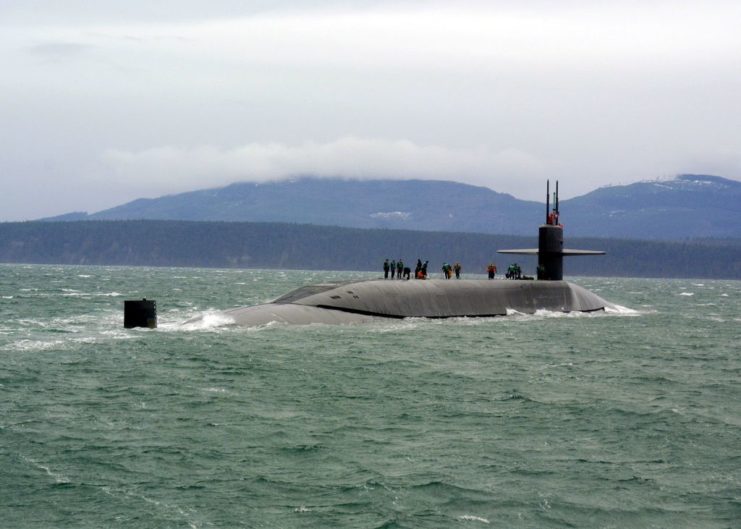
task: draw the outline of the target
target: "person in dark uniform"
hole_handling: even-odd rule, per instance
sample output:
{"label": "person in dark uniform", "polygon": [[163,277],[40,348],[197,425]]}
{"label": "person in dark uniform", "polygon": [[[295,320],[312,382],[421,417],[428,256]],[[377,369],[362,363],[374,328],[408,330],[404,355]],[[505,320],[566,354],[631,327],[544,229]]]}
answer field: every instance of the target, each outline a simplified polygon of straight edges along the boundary
{"label": "person in dark uniform", "polygon": [[389,260],[387,259],[386,258],[383,264],[384,275],[384,279],[388,279],[389,272],[390,268]]}

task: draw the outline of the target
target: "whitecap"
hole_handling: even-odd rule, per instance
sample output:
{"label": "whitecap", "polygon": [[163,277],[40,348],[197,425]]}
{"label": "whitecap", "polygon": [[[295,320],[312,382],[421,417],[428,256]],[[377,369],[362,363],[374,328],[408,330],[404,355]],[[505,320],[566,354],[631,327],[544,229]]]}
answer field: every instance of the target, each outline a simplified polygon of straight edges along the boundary
{"label": "whitecap", "polygon": [[33,325],[43,327],[47,327],[48,325],[47,323],[41,320],[26,318],[16,320],[18,321],[18,323],[24,326],[31,326]]}
{"label": "whitecap", "polygon": [[487,519],[482,517],[471,515],[465,514],[467,515],[462,515],[458,517],[459,520],[466,521],[473,521],[480,522],[486,524],[490,524],[490,521]]}
{"label": "whitecap", "polygon": [[103,492],[113,497],[121,496],[133,499],[137,499],[152,505],[163,511],[178,515],[185,521],[191,529],[200,529],[202,523],[195,519],[195,512],[193,508],[189,507],[182,507],[176,504],[170,504],[147,496],[136,491],[120,488],[102,487]]}
{"label": "whitecap", "polygon": [[221,312],[204,312],[199,319],[194,320],[184,323],[179,326],[179,330],[204,330],[213,329],[236,324],[234,318]]}
{"label": "whitecap", "polygon": [[54,479],[58,483],[70,483],[70,479],[62,474],[57,472],[53,472],[48,466],[42,464],[31,458],[25,456],[21,456],[21,458],[32,466],[38,469],[43,470],[46,474]]}
{"label": "whitecap", "polygon": [[690,292],[682,292],[678,295],[683,296],[694,296],[694,293]]}
{"label": "whitecap", "polygon": [[524,316],[525,314],[514,309],[508,308],[506,310],[506,315],[509,316]]}
{"label": "whitecap", "polygon": [[492,316],[476,317],[465,317],[455,317],[450,319],[460,325],[467,326],[475,326],[484,324],[488,324],[494,322],[500,322],[505,320],[501,317]]}
{"label": "whitecap", "polygon": [[90,344],[98,342],[96,341],[98,340],[94,337],[83,337],[81,338],[73,338],[72,341],[76,343]]}
{"label": "whitecap", "polygon": [[137,329],[130,329],[124,330],[122,327],[121,329],[100,331],[100,334],[107,337],[111,339],[120,339],[125,340],[129,339],[133,339],[136,337],[131,334],[127,331],[135,330]]}
{"label": "whitecap", "polygon": [[534,316],[544,318],[568,318],[579,317],[589,315],[589,313],[577,312],[570,312],[558,311],[542,309],[537,309],[533,315]]}
{"label": "whitecap", "polygon": [[18,340],[3,347],[2,349],[22,351],[35,351],[48,350],[60,347],[64,344],[64,341],[60,340],[47,341],[23,339],[24,340]]}
{"label": "whitecap", "polygon": [[370,327],[370,332],[380,334],[412,330],[418,328],[419,324],[432,321],[425,318],[404,318],[399,320],[397,319],[387,321],[379,319],[379,325]]}
{"label": "whitecap", "polygon": [[630,308],[615,304],[605,306],[605,312],[610,314],[633,315],[638,315],[641,313],[638,311]]}

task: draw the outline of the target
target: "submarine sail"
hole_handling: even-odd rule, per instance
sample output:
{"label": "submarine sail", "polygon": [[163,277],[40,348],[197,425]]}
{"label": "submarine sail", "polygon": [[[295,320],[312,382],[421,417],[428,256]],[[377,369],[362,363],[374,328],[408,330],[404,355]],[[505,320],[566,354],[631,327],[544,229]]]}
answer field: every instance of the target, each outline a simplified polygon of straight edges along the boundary
{"label": "submarine sail", "polygon": [[539,227],[538,249],[517,249],[497,250],[499,254],[538,255],[537,279],[548,281],[559,281],[563,279],[563,256],[582,256],[605,255],[604,251],[563,249],[563,227],[560,223],[559,201],[558,194],[558,181],[556,181],[556,188],[553,200],[553,209],[550,211],[550,183],[548,180],[546,196],[546,222]]}

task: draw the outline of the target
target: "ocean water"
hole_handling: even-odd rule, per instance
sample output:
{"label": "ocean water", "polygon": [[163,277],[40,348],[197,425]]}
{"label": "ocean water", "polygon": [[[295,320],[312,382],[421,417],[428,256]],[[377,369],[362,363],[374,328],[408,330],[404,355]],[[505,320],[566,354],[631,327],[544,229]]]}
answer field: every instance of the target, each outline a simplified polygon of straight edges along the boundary
{"label": "ocean water", "polygon": [[[583,315],[547,313],[483,319],[397,320],[368,325],[236,328],[217,309],[264,302],[305,283],[377,276],[369,273],[1,265],[0,270],[0,528],[487,528],[741,528],[741,283],[732,281],[572,278],[622,307],[609,313]],[[123,299],[156,298],[161,325],[155,330],[123,330]],[[181,325],[190,317],[205,312],[209,316],[199,325]]]}

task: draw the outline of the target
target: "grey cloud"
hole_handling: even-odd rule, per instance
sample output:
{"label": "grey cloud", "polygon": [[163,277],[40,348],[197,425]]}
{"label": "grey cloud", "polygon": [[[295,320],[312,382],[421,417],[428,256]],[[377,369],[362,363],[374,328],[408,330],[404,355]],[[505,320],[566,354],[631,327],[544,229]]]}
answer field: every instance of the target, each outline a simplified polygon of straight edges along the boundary
{"label": "grey cloud", "polygon": [[[234,1],[112,2],[18,0],[0,3],[0,63],[7,74],[0,85],[0,112],[3,140],[0,144],[0,175],[13,192],[0,194],[0,210],[6,219],[37,217],[78,209],[98,210],[133,198],[219,185],[242,179],[272,179],[311,173],[327,176],[448,178],[487,186],[525,198],[539,198],[542,179],[558,177],[564,182],[564,195],[584,193],[598,186],[687,172],[710,172],[733,178],[741,177],[741,70],[738,66],[740,3],[710,1],[706,3],[578,1],[365,2]],[[38,160],[52,160],[52,171]],[[39,188],[49,195],[41,201]]]}
{"label": "grey cloud", "polygon": [[498,191],[515,193],[519,189],[537,183],[545,177],[545,164],[534,155],[512,149],[495,152],[483,149],[420,145],[408,140],[387,140],[351,137],[345,137],[325,143],[306,142],[296,145],[277,143],[255,143],[229,149],[201,146],[190,149],[163,147],[137,152],[110,150],[103,155],[103,160],[111,169],[111,175],[122,181],[145,188],[155,181],[165,190],[175,188],[179,191],[201,188],[206,177],[210,186],[227,184],[236,181],[264,181],[284,179],[302,175],[361,179],[376,178],[419,178],[467,181],[484,185],[496,182]]}

